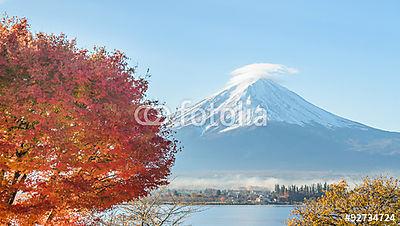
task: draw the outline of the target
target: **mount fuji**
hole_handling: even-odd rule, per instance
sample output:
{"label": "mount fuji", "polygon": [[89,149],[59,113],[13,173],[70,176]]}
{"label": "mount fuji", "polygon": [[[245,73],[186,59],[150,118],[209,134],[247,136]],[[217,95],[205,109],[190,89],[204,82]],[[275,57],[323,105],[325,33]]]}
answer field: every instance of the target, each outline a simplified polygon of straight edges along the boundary
{"label": "mount fuji", "polygon": [[338,116],[328,112],[310,103],[298,95],[269,78],[256,76],[249,80],[233,82],[219,92],[203,100],[191,107],[178,112],[174,118],[173,128],[177,133],[177,138],[181,141],[184,151],[177,156],[176,172],[193,171],[236,171],[291,170],[298,171],[302,170],[347,171],[371,171],[396,170],[400,169],[400,133],[379,130]]}

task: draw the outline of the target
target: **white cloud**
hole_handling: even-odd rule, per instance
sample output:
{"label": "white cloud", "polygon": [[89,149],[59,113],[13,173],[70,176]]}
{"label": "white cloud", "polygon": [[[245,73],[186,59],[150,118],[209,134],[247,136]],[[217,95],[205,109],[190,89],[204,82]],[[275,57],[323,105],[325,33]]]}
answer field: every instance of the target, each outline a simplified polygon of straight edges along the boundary
{"label": "white cloud", "polygon": [[262,78],[271,79],[275,80],[281,76],[293,74],[298,73],[298,69],[288,67],[284,65],[279,64],[263,63],[256,63],[252,64],[246,65],[245,66],[238,68],[231,72],[231,78],[229,81],[228,86],[234,85],[245,84],[250,84]]}
{"label": "white cloud", "polygon": [[382,176],[388,176],[399,177],[400,171],[384,171],[351,172],[313,171],[298,171],[273,170],[269,171],[242,171],[244,172],[228,171],[222,172],[184,173],[174,174],[174,178],[171,179],[171,183],[168,187],[172,189],[203,189],[207,188],[224,189],[266,189],[270,190],[274,189],[275,184],[286,185],[284,186],[295,185],[300,186],[326,182],[329,184],[335,183],[343,179],[344,179],[348,182],[350,187],[354,187],[356,185],[361,183],[362,178],[368,176],[371,178]]}
{"label": "white cloud", "polygon": [[169,186],[169,188],[176,189],[203,189],[207,188],[226,189],[264,189],[273,190],[276,184],[285,185],[310,185],[316,183],[322,183],[326,182],[329,184],[334,183],[338,181],[344,177],[326,177],[300,178],[293,178],[270,176],[253,176],[242,174],[233,174],[231,175],[219,175],[200,177],[178,177],[173,180]]}

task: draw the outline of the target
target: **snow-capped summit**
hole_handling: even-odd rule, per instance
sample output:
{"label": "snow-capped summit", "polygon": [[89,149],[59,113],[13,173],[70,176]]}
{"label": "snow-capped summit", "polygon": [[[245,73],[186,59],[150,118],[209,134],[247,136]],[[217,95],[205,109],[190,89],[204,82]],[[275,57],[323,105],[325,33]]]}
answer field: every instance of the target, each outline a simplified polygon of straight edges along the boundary
{"label": "snow-capped summit", "polygon": [[176,128],[180,128],[188,126],[196,126],[201,128],[203,134],[211,132],[225,132],[244,127],[259,126],[266,126],[271,122],[283,122],[302,126],[307,124],[312,125],[318,125],[330,128],[337,127],[362,127],[362,125],[332,114],[308,102],[295,93],[280,85],[270,78],[260,77],[254,77],[250,80],[240,82],[231,83],[221,91],[207,98],[193,106],[178,113],[175,123]]}
{"label": "snow-capped summit", "polygon": [[215,94],[208,97],[191,107],[179,111],[176,115],[174,122],[174,127],[177,137],[185,148],[183,153],[178,156],[176,170],[181,171],[192,170],[202,172],[206,170],[216,171],[249,170],[351,170],[372,170],[393,169],[400,170],[400,133],[389,132],[369,127],[335,115],[324,110],[308,102],[298,95],[275,82],[277,76],[283,74],[289,74],[295,71],[282,65],[264,64],[252,64],[236,70],[232,73],[232,79],[225,88]]}

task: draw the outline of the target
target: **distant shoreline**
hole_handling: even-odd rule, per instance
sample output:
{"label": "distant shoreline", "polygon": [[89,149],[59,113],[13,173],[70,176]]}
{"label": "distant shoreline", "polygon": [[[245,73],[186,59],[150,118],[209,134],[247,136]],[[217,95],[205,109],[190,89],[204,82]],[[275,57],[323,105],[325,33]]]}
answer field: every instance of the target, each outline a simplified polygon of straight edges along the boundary
{"label": "distant shoreline", "polygon": [[[190,206],[262,206],[281,207],[295,207],[303,205],[303,203],[295,204],[262,204],[244,203],[216,203],[210,202],[208,203],[178,203],[180,204]],[[168,202],[164,202],[163,205],[176,205],[176,203]]]}

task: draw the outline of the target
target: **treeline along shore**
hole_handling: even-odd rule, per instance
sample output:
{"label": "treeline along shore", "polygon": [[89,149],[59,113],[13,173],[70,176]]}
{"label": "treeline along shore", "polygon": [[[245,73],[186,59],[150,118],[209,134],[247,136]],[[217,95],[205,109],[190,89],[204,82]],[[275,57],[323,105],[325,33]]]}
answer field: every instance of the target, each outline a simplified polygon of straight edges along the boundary
{"label": "treeline along shore", "polygon": [[179,203],[189,205],[298,205],[303,203],[307,199],[314,199],[320,197],[329,189],[329,185],[326,183],[318,183],[316,184],[299,186],[295,185],[288,186],[276,184],[274,190],[258,189],[204,189],[200,190],[180,189],[170,189],[162,191],[160,196],[161,200],[164,204]]}

